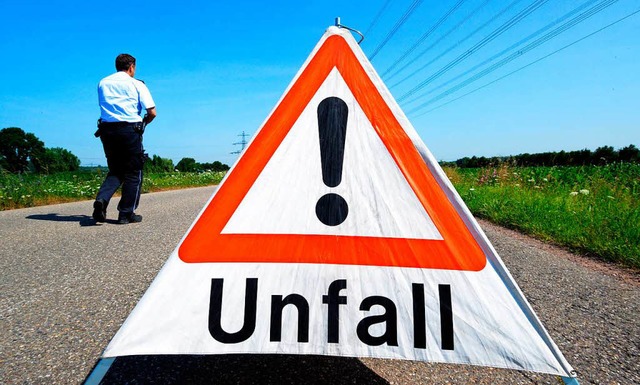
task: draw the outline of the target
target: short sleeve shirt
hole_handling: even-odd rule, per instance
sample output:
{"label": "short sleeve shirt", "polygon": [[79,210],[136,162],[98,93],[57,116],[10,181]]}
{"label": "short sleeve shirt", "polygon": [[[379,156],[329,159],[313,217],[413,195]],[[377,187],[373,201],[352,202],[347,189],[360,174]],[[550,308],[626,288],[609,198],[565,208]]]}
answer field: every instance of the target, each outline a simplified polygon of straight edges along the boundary
{"label": "short sleeve shirt", "polygon": [[148,89],[144,83],[131,77],[125,71],[120,71],[101,80],[98,86],[98,95],[101,114],[101,118],[103,122],[142,122],[142,113],[148,109],[156,106]]}

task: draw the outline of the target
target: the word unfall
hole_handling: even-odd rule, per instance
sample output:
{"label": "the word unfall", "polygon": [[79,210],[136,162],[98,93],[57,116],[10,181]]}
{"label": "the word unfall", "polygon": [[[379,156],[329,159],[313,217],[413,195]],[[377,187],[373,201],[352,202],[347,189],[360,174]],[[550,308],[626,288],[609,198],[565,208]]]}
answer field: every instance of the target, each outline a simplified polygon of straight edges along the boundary
{"label": "the word unfall", "polygon": [[[221,323],[223,311],[222,304],[224,279],[212,279],[208,323],[209,332],[216,341],[226,344],[240,343],[249,339],[255,331],[257,314],[258,278],[247,278],[244,302],[244,318],[242,326],[235,333],[223,330]],[[369,346],[377,346],[381,345],[398,346],[398,325],[396,304],[390,299],[384,296],[369,296],[362,300],[359,307],[360,311],[370,311],[375,304],[385,308],[385,314],[367,315],[358,322],[356,332],[358,339]],[[300,294],[293,293],[286,295],[272,295],[269,324],[270,342],[281,342],[283,309],[287,306],[294,306],[297,311],[297,343],[309,343],[309,301]],[[340,305],[347,305],[347,295],[341,295],[341,291],[347,289],[347,279],[337,279],[330,284],[326,294],[322,295],[322,303],[326,306],[327,328],[327,343],[339,343]],[[451,286],[447,284],[438,284],[441,339],[441,350],[454,350],[454,337],[453,314],[451,295]],[[413,341],[415,349],[425,349],[427,324],[426,316],[425,285],[420,283],[412,283],[413,321]],[[385,333],[375,336],[370,333],[369,328],[378,324],[384,324]]]}

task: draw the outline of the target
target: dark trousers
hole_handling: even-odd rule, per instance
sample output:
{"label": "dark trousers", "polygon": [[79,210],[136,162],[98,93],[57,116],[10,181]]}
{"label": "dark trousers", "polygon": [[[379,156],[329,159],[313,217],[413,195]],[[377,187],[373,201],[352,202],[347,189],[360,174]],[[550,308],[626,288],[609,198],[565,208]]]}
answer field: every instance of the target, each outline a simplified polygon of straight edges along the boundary
{"label": "dark trousers", "polygon": [[96,199],[101,199],[108,204],[115,191],[122,185],[122,195],[118,207],[119,217],[125,217],[131,215],[138,206],[140,198],[143,177],[142,172],[144,161],[144,151],[142,145],[142,138],[140,134],[134,131],[134,124],[116,123],[102,123],[100,129],[100,136],[107,160],[109,171],[98,192]]}

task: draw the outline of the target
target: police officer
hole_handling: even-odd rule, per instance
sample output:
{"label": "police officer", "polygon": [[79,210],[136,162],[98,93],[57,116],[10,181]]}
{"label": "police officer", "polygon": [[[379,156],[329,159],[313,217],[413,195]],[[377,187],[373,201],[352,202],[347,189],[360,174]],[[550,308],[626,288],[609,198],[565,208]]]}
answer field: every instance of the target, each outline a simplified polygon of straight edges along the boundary
{"label": "police officer", "polygon": [[118,224],[141,222],[142,216],[134,213],[139,203],[142,181],[142,170],[145,156],[142,144],[142,133],[144,126],[154,120],[156,116],[155,104],[148,89],[144,83],[134,78],[136,67],[136,59],[128,54],[119,54],[116,59],[115,64],[117,72],[101,80],[98,86],[98,94],[101,116],[96,134],[101,139],[107,160],[109,171],[98,192],[94,205],[93,218],[98,222],[105,222],[107,207],[112,196],[118,188],[122,185],[122,194],[118,207]]}

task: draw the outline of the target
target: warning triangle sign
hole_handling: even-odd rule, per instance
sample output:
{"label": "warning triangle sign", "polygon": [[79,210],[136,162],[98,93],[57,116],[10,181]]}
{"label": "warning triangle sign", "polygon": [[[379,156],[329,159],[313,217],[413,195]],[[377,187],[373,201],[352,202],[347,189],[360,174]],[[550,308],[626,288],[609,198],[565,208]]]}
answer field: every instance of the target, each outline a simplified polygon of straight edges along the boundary
{"label": "warning triangle sign", "polygon": [[[485,266],[486,257],[456,209],[456,203],[445,192],[407,133],[408,122],[386,90],[376,85],[345,39],[338,33],[326,39],[301,72],[194,225],[179,249],[179,257],[186,262],[274,262],[347,264],[431,268],[478,271]],[[322,219],[334,215],[340,218]]]}
{"label": "warning triangle sign", "polygon": [[311,354],[405,359],[491,366],[541,372],[571,377],[574,372],[538,319],[501,260],[443,172],[348,31],[334,27],[329,28],[244,153],[230,171],[129,317],[104,352],[103,357],[128,355],[260,353]]}

